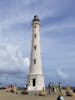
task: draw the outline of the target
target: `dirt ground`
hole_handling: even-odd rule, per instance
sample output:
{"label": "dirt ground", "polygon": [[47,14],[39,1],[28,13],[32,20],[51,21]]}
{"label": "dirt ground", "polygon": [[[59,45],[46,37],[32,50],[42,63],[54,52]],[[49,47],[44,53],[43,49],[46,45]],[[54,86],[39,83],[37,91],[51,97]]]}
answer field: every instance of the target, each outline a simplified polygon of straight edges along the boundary
{"label": "dirt ground", "polygon": [[[28,95],[23,95],[20,93],[17,94],[13,93],[5,92],[5,90],[0,90],[0,100],[56,100],[57,96],[58,95],[53,94],[44,96],[40,96],[32,94]],[[75,100],[75,93],[73,97],[69,97],[65,96],[64,97],[65,100]]]}

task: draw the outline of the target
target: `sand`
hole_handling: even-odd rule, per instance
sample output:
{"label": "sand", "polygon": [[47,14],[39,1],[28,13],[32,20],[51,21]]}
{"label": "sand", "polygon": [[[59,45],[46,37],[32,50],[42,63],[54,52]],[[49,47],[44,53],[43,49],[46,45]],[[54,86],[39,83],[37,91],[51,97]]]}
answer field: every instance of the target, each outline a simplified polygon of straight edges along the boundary
{"label": "sand", "polygon": [[[17,94],[13,93],[5,92],[5,90],[0,90],[0,100],[56,100],[57,96],[58,95],[50,94],[52,95],[43,96],[33,95],[35,94],[27,95],[23,95],[20,93]],[[64,96],[65,100],[75,100],[75,93],[73,97],[70,97]]]}

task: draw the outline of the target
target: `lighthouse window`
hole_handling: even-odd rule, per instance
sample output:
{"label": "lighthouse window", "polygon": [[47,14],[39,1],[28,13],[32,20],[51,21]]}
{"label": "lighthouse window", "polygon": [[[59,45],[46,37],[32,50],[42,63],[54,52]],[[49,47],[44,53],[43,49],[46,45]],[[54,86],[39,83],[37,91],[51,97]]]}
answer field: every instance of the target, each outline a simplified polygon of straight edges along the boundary
{"label": "lighthouse window", "polygon": [[36,59],[34,59],[34,64],[36,64]]}
{"label": "lighthouse window", "polygon": [[36,49],[36,44],[34,47],[35,51]]}
{"label": "lighthouse window", "polygon": [[36,26],[33,27],[36,28]]}
{"label": "lighthouse window", "polygon": [[33,79],[33,86],[37,85],[36,84],[36,79]]}
{"label": "lighthouse window", "polygon": [[36,38],[36,34],[34,34],[35,39]]}

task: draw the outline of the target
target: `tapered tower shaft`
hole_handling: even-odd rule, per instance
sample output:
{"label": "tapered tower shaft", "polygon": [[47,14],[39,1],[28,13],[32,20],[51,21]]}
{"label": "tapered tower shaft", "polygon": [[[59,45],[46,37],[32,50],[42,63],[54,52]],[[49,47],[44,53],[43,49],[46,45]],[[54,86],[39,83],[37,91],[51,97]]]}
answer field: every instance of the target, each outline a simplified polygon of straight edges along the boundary
{"label": "tapered tower shaft", "polygon": [[37,91],[42,90],[43,87],[45,87],[44,84],[44,78],[42,70],[41,58],[41,54],[40,41],[40,21],[38,16],[34,16],[34,18],[32,22],[32,43],[31,54],[30,65],[28,79],[28,90],[32,91],[36,90]]}

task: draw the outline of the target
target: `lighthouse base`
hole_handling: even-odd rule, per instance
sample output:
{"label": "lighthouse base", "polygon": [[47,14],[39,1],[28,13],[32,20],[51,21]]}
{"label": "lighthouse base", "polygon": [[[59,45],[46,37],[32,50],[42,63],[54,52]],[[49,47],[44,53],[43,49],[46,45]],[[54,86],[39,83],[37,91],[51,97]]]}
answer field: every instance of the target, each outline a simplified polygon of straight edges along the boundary
{"label": "lighthouse base", "polygon": [[27,86],[28,91],[40,91],[44,88],[45,90],[44,80],[44,76],[42,75],[37,74],[35,75],[28,75]]}

